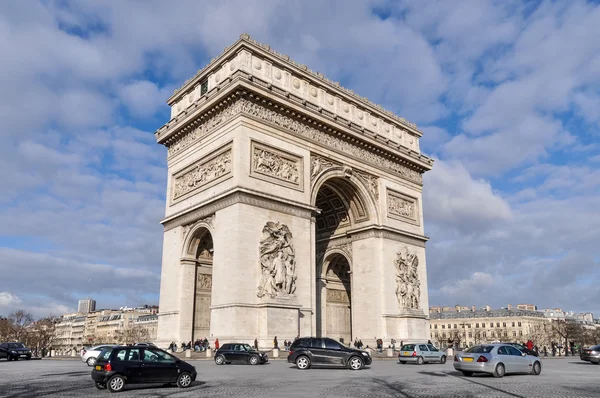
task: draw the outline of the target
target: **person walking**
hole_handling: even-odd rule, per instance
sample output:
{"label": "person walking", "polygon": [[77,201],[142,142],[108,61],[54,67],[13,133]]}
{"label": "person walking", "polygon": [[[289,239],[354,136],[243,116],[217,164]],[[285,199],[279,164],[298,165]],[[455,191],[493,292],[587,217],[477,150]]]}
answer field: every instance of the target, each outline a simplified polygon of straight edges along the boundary
{"label": "person walking", "polygon": [[273,342],[273,348],[275,349],[279,349],[278,343],[277,336],[275,336]]}
{"label": "person walking", "polygon": [[254,347],[257,351],[258,349],[258,341],[256,337],[254,340]]}
{"label": "person walking", "polygon": [[217,338],[216,338],[215,342],[214,346],[215,344],[215,350],[218,350],[220,347],[219,339]]}

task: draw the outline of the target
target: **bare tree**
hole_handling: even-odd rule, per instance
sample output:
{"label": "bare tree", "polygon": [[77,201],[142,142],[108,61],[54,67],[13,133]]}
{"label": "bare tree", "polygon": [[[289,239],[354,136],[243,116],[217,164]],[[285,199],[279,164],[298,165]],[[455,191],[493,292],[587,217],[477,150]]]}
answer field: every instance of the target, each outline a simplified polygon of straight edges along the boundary
{"label": "bare tree", "polygon": [[8,340],[19,342],[27,340],[28,328],[34,323],[34,319],[31,314],[26,312],[23,310],[17,310],[9,315],[8,320],[8,334],[7,336]]}
{"label": "bare tree", "polygon": [[565,352],[568,355],[570,345],[569,342],[573,340],[581,340],[583,333],[583,329],[581,325],[573,321],[567,320],[552,320],[552,330],[554,335],[558,337],[558,339],[564,341]]}
{"label": "bare tree", "polygon": [[148,330],[139,326],[133,326],[133,327],[121,330],[117,332],[116,337],[118,341],[122,344],[133,344],[137,342],[144,341],[148,339]]}

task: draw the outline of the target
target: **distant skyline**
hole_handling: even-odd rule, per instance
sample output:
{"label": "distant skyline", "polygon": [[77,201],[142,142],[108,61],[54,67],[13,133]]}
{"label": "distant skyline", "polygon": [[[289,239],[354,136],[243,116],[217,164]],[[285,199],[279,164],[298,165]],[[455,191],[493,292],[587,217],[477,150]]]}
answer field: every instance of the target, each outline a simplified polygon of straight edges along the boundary
{"label": "distant skyline", "polygon": [[420,149],[436,160],[433,170],[425,174],[423,199],[430,303],[486,303],[495,308],[514,301],[536,303],[540,308],[560,307],[579,312],[600,313],[600,128],[600,39],[600,6],[599,2],[507,1],[387,1],[383,0],[313,1],[143,1],[24,1],[0,2],[0,45],[4,50],[0,68],[0,115],[2,119],[0,158],[0,271],[9,277],[0,279],[0,315],[22,308],[37,316],[75,312],[79,298],[91,296],[105,307],[117,307],[122,303],[158,303],[163,229],[159,222],[164,215],[166,186],[166,150],[155,142],[153,132],[169,120],[168,96],[244,33],[413,122],[424,132]]}

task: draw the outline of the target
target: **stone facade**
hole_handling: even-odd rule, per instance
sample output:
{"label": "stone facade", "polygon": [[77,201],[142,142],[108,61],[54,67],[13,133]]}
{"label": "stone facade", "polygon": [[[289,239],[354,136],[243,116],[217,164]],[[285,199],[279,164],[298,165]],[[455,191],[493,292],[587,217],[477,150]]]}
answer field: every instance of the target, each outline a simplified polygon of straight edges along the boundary
{"label": "stone facade", "polygon": [[172,119],[155,133],[158,142],[168,147],[168,177],[166,214],[162,222],[164,230],[158,339],[160,345],[206,337],[212,340],[253,342],[256,337],[262,347],[269,347],[275,335],[282,341],[300,335],[325,335],[346,340],[359,338],[372,346],[376,337],[408,341],[427,339],[428,300],[421,197],[423,174],[432,168],[433,161],[420,153],[418,141],[422,134],[415,126],[317,74],[243,35],[240,39],[169,98]]}

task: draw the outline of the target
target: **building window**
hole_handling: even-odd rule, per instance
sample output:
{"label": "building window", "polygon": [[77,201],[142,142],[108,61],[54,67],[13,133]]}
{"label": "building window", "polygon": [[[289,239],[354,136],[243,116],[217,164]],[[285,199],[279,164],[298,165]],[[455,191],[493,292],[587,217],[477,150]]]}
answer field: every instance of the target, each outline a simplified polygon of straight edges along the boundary
{"label": "building window", "polygon": [[469,332],[468,335],[469,338],[472,338],[472,332]]}
{"label": "building window", "polygon": [[441,325],[443,330],[444,328],[445,330],[445,325]]}
{"label": "building window", "polygon": [[457,327],[457,324],[454,324],[454,329],[458,328]]}
{"label": "building window", "polygon": [[516,331],[513,331],[513,337],[516,337],[517,334]]}
{"label": "building window", "polygon": [[445,338],[446,338],[446,333],[444,332],[442,332],[442,337]]}
{"label": "building window", "polygon": [[506,327],[506,322],[503,322],[503,327]]}
{"label": "building window", "polygon": [[515,327],[515,322],[512,322],[512,327]]}
{"label": "building window", "polygon": [[479,328],[479,323],[476,323],[475,327],[478,328]]}
{"label": "building window", "polygon": [[434,324],[434,329],[437,329],[438,327],[437,323],[435,326]]}
{"label": "building window", "polygon": [[484,323],[482,323],[482,328],[485,328],[486,326],[486,324]]}
{"label": "building window", "polygon": [[448,329],[451,329],[451,324],[448,324]]}
{"label": "building window", "polygon": [[504,331],[504,337],[507,337],[508,336],[507,331]]}
{"label": "building window", "polygon": [[519,331],[519,336],[523,336],[523,331]]}
{"label": "building window", "polygon": [[482,334],[483,337],[486,338],[486,333],[485,330]]}
{"label": "building window", "polygon": [[521,327],[521,322],[518,322],[518,326]]}
{"label": "building window", "polygon": [[206,80],[202,83],[201,84],[201,93],[199,94],[203,95],[207,93],[208,89],[208,81]]}
{"label": "building window", "polygon": [[500,327],[500,323],[498,321],[496,324],[496,327]]}

